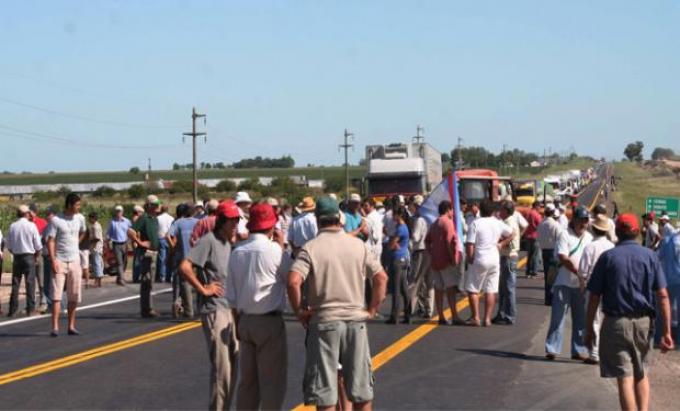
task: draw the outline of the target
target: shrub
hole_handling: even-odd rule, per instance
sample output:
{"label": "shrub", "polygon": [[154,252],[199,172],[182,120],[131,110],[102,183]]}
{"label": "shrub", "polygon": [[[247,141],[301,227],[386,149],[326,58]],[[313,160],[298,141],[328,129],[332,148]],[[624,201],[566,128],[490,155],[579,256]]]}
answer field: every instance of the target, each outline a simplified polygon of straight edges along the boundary
{"label": "shrub", "polygon": [[109,186],[104,185],[98,187],[91,193],[95,197],[111,197],[115,195],[116,194],[116,190]]}
{"label": "shrub", "polygon": [[233,181],[224,179],[217,184],[215,188],[217,192],[231,192],[236,190],[236,185]]}
{"label": "shrub", "polygon": [[130,198],[141,198],[145,195],[146,191],[146,189],[143,184],[134,184],[128,188],[127,192]]}

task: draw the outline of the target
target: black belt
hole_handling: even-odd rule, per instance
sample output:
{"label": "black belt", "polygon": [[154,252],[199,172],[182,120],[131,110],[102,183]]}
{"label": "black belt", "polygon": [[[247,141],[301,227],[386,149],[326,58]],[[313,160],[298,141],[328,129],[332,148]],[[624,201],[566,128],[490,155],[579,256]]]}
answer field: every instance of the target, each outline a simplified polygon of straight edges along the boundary
{"label": "black belt", "polygon": [[121,242],[119,242],[113,241],[114,244],[119,245],[123,245],[127,244],[127,241]]}
{"label": "black belt", "polygon": [[280,310],[276,310],[265,313],[257,314],[241,313],[241,315],[258,316],[280,316],[284,313]]}

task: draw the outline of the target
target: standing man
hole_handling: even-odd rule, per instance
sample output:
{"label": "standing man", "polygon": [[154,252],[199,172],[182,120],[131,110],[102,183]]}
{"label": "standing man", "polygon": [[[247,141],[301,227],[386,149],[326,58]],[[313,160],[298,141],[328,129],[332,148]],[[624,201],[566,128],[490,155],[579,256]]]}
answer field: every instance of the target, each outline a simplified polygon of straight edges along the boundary
{"label": "standing man", "polygon": [[88,235],[90,246],[90,255],[92,270],[95,280],[95,287],[101,287],[101,283],[103,276],[103,236],[101,224],[98,221],[98,216],[96,212],[91,212],[88,216],[89,222]]}
{"label": "standing man", "polygon": [[368,235],[368,228],[366,222],[364,221],[360,211],[361,197],[357,193],[352,193],[349,199],[347,211],[344,212],[345,218],[344,230],[350,235],[366,241]]}
{"label": "standing man", "polygon": [[[472,326],[490,326],[496,300],[496,296],[499,290],[500,272],[500,257],[499,250],[507,246],[513,240],[513,231],[509,226],[494,216],[495,206],[490,200],[483,200],[480,206],[481,218],[475,219],[469,227],[466,242],[466,252],[468,264],[468,269],[465,276],[465,288],[470,301],[471,317],[467,323]],[[479,292],[484,292],[485,306],[484,321],[480,323]]]}
{"label": "standing man", "polygon": [[[600,345],[600,373],[602,378],[617,378],[620,404],[623,410],[649,410],[649,380],[647,374],[647,369],[652,350],[651,341],[654,316],[661,314],[663,327],[660,345],[662,353],[673,349],[674,343],[671,334],[671,321],[670,308],[665,276],[658,258],[654,252],[639,245],[636,240],[640,230],[637,218],[632,214],[622,214],[616,221],[616,232],[619,242],[614,248],[603,253],[595,265],[588,287],[590,298],[588,309],[587,330],[585,341],[587,345],[592,345],[594,334],[594,320],[600,301],[605,318],[602,325]],[[658,305],[660,312],[655,311]]]}
{"label": "standing man", "polygon": [[[140,263],[144,254],[144,250],[136,247],[136,244],[132,243],[133,249],[133,259],[132,278],[134,283],[140,283]],[[145,212],[145,208],[136,204],[133,209],[133,214],[131,220],[131,226],[137,222]]]}
{"label": "standing man", "polygon": [[[240,217],[238,208],[232,200],[222,201],[216,212],[216,219],[214,230],[201,238],[180,265],[179,271],[183,278],[191,284],[198,293],[198,306],[211,364],[210,377],[210,410],[228,410],[233,396],[237,377],[238,342],[233,315],[228,302],[225,297],[231,246],[236,240],[237,228]],[[202,274],[200,279],[194,274],[193,267],[200,267]]]}
{"label": "standing man", "polygon": [[75,326],[76,307],[81,300],[82,269],[80,258],[79,246],[86,234],[86,225],[84,217],[80,214],[81,200],[77,194],[71,192],[66,196],[64,212],[52,217],[46,233],[53,278],[52,283],[52,337],[57,337],[59,328],[58,322],[60,313],[63,290],[66,284],[68,327],[68,335],[80,335]]}
{"label": "standing man", "polygon": [[123,286],[125,285],[124,276],[127,266],[127,242],[128,240],[127,233],[131,226],[131,222],[123,214],[124,209],[121,205],[117,205],[114,209],[114,215],[109,225],[107,232],[107,238],[111,241],[114,254],[118,265],[117,284]]}
{"label": "standing man", "polygon": [[664,213],[659,218],[660,235],[662,239],[665,237],[672,235],[675,231],[675,230],[670,222],[670,218],[668,214]]}
{"label": "standing man", "polygon": [[583,361],[587,359],[587,349],[584,344],[585,320],[585,301],[584,297],[585,279],[577,273],[584,249],[592,240],[592,235],[587,231],[590,217],[588,210],[582,206],[578,206],[575,210],[571,221],[567,230],[561,232],[556,244],[556,252],[560,266],[552,290],[553,294],[550,324],[545,346],[547,360],[554,360],[561,352],[562,347],[564,322],[567,312],[571,310],[572,327],[571,344],[571,358]]}
{"label": "standing man", "polygon": [[[373,378],[366,320],[374,316],[385,297],[387,277],[379,262],[364,243],[354,237],[346,235],[340,223],[338,202],[328,197],[323,197],[317,201],[316,214],[320,230],[319,235],[301,248],[288,276],[288,294],[291,307],[307,332],[305,375],[303,388],[305,405],[313,405],[322,410],[335,409],[338,399],[338,361],[342,367],[347,395],[355,410],[371,410],[373,394]],[[371,277],[373,284],[373,297],[367,310],[364,306],[364,286],[366,277]],[[302,306],[301,285],[306,279],[308,283],[308,296],[309,308]]]}
{"label": "standing man", "polygon": [[517,263],[519,255],[521,236],[530,225],[527,221],[520,213],[516,212],[514,204],[511,200],[506,200],[501,204],[500,211],[500,219],[513,230],[513,239],[506,246],[501,249],[500,266],[501,271],[500,280],[499,299],[498,304],[499,308],[496,316],[492,322],[495,324],[510,325],[514,324],[517,315],[516,296],[516,291]]}
{"label": "standing man", "polygon": [[460,284],[462,280],[462,272],[461,261],[456,258],[458,240],[453,220],[453,207],[450,201],[444,200],[438,205],[439,217],[431,226],[426,238],[426,250],[431,259],[429,276],[433,285],[435,294],[434,298],[440,325],[448,324],[444,314],[443,302],[444,294],[446,294],[453,318],[452,323],[456,326],[465,323],[458,316],[456,305],[456,295],[460,290]]}
{"label": "standing man", "polygon": [[553,204],[548,203],[544,210],[545,217],[537,229],[537,242],[541,249],[542,254],[544,281],[544,305],[548,306],[552,306],[552,283],[554,279],[549,278],[549,273],[554,270],[558,263],[555,256],[555,246],[558,238],[562,230],[562,228],[558,222],[554,217],[556,210]]}
{"label": "standing man", "polygon": [[282,239],[275,234],[275,227],[278,219],[272,206],[268,204],[256,204],[251,207],[248,225],[249,237],[235,249],[229,259],[226,295],[234,316],[239,340],[239,381],[236,408],[240,410],[269,409],[282,409],[286,390],[287,368],[287,345],[285,324],[282,315],[286,301],[286,281],[287,267],[283,263],[284,257]]}
{"label": "standing man", "polygon": [[[383,248],[383,216],[376,208],[375,202],[369,198],[365,198],[362,204],[362,211],[365,215],[365,219],[368,230],[368,234],[366,243],[374,257],[379,260],[381,259]],[[372,284],[370,279],[366,277],[365,292],[365,298],[366,306],[369,306],[372,298]]]}
{"label": "standing man", "polygon": [[25,279],[26,297],[26,316],[36,315],[35,304],[35,289],[36,259],[40,257],[40,251],[42,248],[40,237],[36,225],[29,220],[30,216],[30,210],[25,204],[18,207],[17,214],[18,220],[11,224],[7,239],[7,247],[13,256],[12,277],[12,287],[9,308],[8,317],[13,317],[18,313],[19,297],[19,289],[22,277]]}
{"label": "standing man", "polygon": [[156,195],[149,195],[145,206],[146,211],[133,225],[128,231],[128,237],[137,247],[138,252],[136,253],[137,263],[139,268],[140,290],[140,300],[141,316],[144,318],[152,318],[160,316],[153,308],[151,293],[153,286],[156,269],[155,267],[158,255],[159,244],[157,215],[160,208],[160,201]]}
{"label": "standing man", "polygon": [[314,199],[311,197],[305,197],[299,207],[301,212],[301,213],[293,219],[289,231],[289,242],[292,247],[293,252],[292,256],[295,257],[299,251],[307,242],[316,237],[318,229],[317,228],[317,221],[314,213],[316,206]]}
{"label": "standing man", "polygon": [[237,238],[240,241],[245,241],[248,237],[247,224],[249,216],[249,210],[253,202],[251,198],[247,192],[243,191],[241,192],[237,192],[234,200],[239,209],[239,211],[241,218],[239,224]]}
{"label": "standing man", "polygon": [[207,201],[206,205],[207,209],[207,213],[204,217],[197,220],[198,221],[194,228],[192,233],[191,244],[192,246],[197,243],[200,238],[210,232],[214,230],[216,218],[216,214],[219,204],[218,200],[212,199]]}
{"label": "standing man", "polygon": [[542,218],[539,212],[542,203],[536,200],[527,214],[526,219],[528,225],[524,233],[523,237],[527,245],[527,253],[526,276],[530,278],[536,276],[538,271],[541,251],[537,244],[537,240],[538,234],[537,229],[542,220]]}
{"label": "standing man", "polygon": [[194,316],[192,297],[191,286],[179,273],[179,265],[188,255],[191,248],[190,244],[192,232],[199,220],[193,217],[193,207],[189,204],[180,204],[177,208],[177,218],[171,226],[167,235],[167,240],[173,249],[172,276],[172,287],[173,291],[172,308],[172,312],[173,318],[179,318],[180,306],[186,319]]}
{"label": "standing man", "polygon": [[413,227],[411,234],[411,263],[409,279],[409,291],[410,309],[412,313],[418,312],[425,318],[431,318],[434,304],[434,289],[431,282],[429,273],[430,267],[430,257],[426,250],[426,239],[429,227],[426,220],[420,214],[420,209],[424,200],[421,195],[416,195],[412,203],[409,207],[412,215]]}
{"label": "standing man", "polygon": [[653,211],[645,215],[646,216],[643,223],[645,228],[644,245],[646,247],[655,251],[661,240],[661,236],[659,232],[659,226],[655,221],[656,215]]}
{"label": "standing man", "polygon": [[[35,268],[36,272],[36,280],[38,287],[38,310],[41,314],[46,312],[45,287],[43,272],[44,272],[44,261],[41,255],[36,260]],[[41,238],[48,224],[46,220],[38,216],[38,205],[32,202],[29,206],[30,214],[30,219],[36,226],[41,237]],[[44,243],[43,245],[43,251],[45,251]]]}
{"label": "standing man", "polygon": [[[680,319],[680,232],[676,232],[662,241],[658,250],[658,254],[667,282],[667,289],[669,296],[671,309],[676,311],[670,316]],[[659,338],[664,326],[661,321],[661,317],[657,315],[656,330],[655,340]],[[680,324],[678,324],[676,329],[675,338],[676,343],[680,341]]]}
{"label": "standing man", "polygon": [[170,272],[168,269],[168,263],[169,246],[166,237],[174,219],[168,212],[168,205],[163,204],[161,207],[161,213],[157,216],[158,222],[158,227],[159,249],[157,264],[156,277],[156,281],[163,282],[170,282]]}
{"label": "standing man", "polygon": [[[599,214],[591,224],[591,229],[594,237],[592,242],[585,246],[579,266],[579,275],[584,278],[584,283],[587,284],[592,274],[595,265],[600,256],[607,251],[614,248],[614,243],[609,240],[609,231],[611,224],[611,220],[604,214]],[[593,344],[589,347],[589,356],[584,362],[588,364],[599,364],[599,338],[603,315],[600,304],[593,320]],[[586,291],[586,303],[590,300],[590,292]]]}

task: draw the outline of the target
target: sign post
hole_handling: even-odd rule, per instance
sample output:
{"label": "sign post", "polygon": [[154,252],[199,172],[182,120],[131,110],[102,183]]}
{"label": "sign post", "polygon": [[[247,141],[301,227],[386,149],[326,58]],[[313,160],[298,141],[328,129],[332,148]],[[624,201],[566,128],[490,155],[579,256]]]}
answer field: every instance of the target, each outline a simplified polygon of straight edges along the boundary
{"label": "sign post", "polygon": [[657,197],[648,197],[646,200],[646,212],[648,213],[653,211],[657,214],[660,214],[665,211],[669,216],[671,218],[679,219],[680,213],[680,202],[677,198]]}

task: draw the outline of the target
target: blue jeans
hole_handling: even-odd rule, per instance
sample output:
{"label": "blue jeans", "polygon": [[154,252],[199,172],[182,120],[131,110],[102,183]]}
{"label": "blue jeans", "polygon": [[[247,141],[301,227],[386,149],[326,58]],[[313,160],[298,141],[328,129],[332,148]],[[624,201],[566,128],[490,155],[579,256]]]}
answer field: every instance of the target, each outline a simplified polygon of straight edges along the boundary
{"label": "blue jeans", "polygon": [[501,270],[500,277],[499,298],[498,303],[498,312],[496,318],[509,321],[514,323],[516,318],[516,293],[517,259],[508,257],[502,256],[500,260],[500,266]]}
{"label": "blue jeans", "polygon": [[527,252],[526,275],[535,275],[538,271],[541,259],[541,251],[536,239],[526,239],[527,247]]}
{"label": "blue jeans", "polygon": [[104,270],[103,261],[103,257],[101,252],[91,251],[90,258],[91,258],[92,272],[95,278],[103,278],[103,268]]}
{"label": "blue jeans", "polygon": [[579,288],[573,288],[565,286],[555,286],[553,289],[551,319],[545,347],[547,353],[553,354],[557,355],[561,353],[562,347],[564,322],[568,310],[571,309],[572,326],[571,351],[572,356],[576,355],[587,356],[588,351],[584,344],[583,338],[585,333],[585,299]]}
{"label": "blue jeans", "polygon": [[[671,311],[671,328],[673,325],[674,318],[677,322],[677,323],[673,337],[676,347],[680,342],[680,285],[668,285],[667,289],[669,296],[669,300]],[[659,309],[657,306],[657,313],[655,323],[655,333],[654,339],[657,344],[659,343],[663,332],[663,320]]]}
{"label": "blue jeans", "polygon": [[155,275],[156,275],[156,281],[163,282],[170,281],[169,271],[167,267],[167,259],[169,248],[168,241],[164,238],[159,239],[159,243],[158,258],[156,267],[157,267]]}
{"label": "blue jeans", "polygon": [[140,281],[141,267],[140,263],[144,254],[144,250],[139,248],[134,248],[133,261],[133,267],[132,274],[133,282],[137,283]]}
{"label": "blue jeans", "polygon": [[548,306],[552,306],[552,285],[548,283],[548,275],[549,267],[555,262],[554,249],[543,249],[542,252],[543,267],[544,279],[544,305]]}

